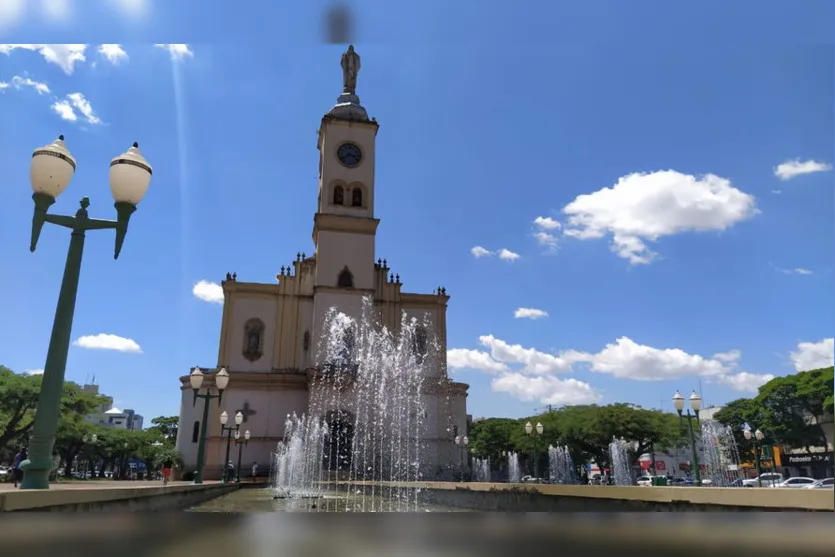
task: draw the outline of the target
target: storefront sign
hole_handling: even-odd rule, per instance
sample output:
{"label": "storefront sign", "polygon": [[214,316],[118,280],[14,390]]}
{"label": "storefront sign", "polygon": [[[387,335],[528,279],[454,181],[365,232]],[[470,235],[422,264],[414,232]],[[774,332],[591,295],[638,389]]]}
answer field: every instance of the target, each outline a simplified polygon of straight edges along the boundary
{"label": "storefront sign", "polygon": [[833,455],[832,451],[827,453],[813,453],[791,454],[786,454],[782,455],[782,458],[784,465],[795,466],[799,466],[813,464],[831,464],[833,461]]}

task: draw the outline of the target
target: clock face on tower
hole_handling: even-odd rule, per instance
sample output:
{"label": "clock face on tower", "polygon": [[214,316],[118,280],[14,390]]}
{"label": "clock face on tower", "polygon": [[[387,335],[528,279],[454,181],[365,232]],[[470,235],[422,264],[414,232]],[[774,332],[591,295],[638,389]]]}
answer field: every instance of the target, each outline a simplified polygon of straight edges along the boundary
{"label": "clock face on tower", "polygon": [[342,143],[337,150],[337,159],[345,166],[351,168],[356,167],[362,161],[362,153],[359,147],[353,143]]}

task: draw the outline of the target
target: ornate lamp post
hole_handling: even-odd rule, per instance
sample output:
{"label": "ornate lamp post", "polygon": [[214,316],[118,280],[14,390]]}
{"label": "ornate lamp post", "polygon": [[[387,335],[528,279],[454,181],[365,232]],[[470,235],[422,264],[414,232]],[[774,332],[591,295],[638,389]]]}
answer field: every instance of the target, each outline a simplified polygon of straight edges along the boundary
{"label": "ornate lamp post", "polygon": [[87,197],[81,199],[80,208],[74,216],[48,214],[48,209],[69,184],[76,168],[76,162],[64,144],[62,135],[53,144],[35,149],[30,166],[30,178],[35,206],[31,232],[30,251],[34,252],[44,223],[50,223],[67,228],[72,231],[44,369],[43,379],[29,445],[29,458],[20,464],[24,474],[20,489],[48,489],[50,472],[54,465],[52,454],[55,440],[67,358],[69,348],[86,231],[111,229],[116,231],[114,258],[118,258],[127,232],[129,219],[148,189],[152,175],[152,168],[142,156],[136,143],[125,153],[114,158],[110,163],[109,180],[117,214],[117,221],[93,219],[88,216],[87,208],[90,203]]}
{"label": "ornate lamp post", "polygon": [[459,464],[461,479],[461,481],[464,481],[464,460],[469,442],[468,436],[460,436],[456,435],[454,439],[455,445],[460,450],[459,455]]}
{"label": "ornate lamp post", "polygon": [[241,439],[240,430],[236,430],[234,435],[235,443],[238,447],[238,453],[236,479],[236,483],[240,483],[240,476],[242,453],[242,449],[244,445],[247,445],[251,435],[249,430],[244,431],[243,439]]}
{"label": "ornate lamp post", "polygon": [[693,422],[694,418],[699,432],[700,430],[699,412],[701,408],[701,398],[694,390],[690,397],[690,405],[694,413],[692,416],[689,409],[683,415],[684,405],[684,398],[677,390],[673,398],[673,404],[681,420],[686,418],[688,424],[690,445],[694,472],[697,486],[701,486],[701,481],[700,466],[698,456],[696,440],[694,433]]}
{"label": "ornate lamp post", "polygon": [[[533,453],[534,475],[537,482],[539,481],[538,468],[538,442],[543,433],[544,429],[541,423],[537,422],[535,427],[528,421],[525,426],[525,431],[529,436],[533,436]],[[536,435],[533,434],[535,430]]]}
{"label": "ornate lamp post", "polygon": [[226,452],[224,464],[224,471],[222,477],[222,482],[227,483],[231,480],[229,477],[229,461],[231,441],[233,433],[239,433],[239,428],[243,421],[243,415],[240,411],[234,417],[235,425],[233,426],[227,426],[228,419],[228,415],[226,411],[223,411],[220,416],[221,428],[221,436],[225,432],[227,436],[226,447]]}
{"label": "ornate lamp post", "polygon": [[214,385],[217,390],[217,395],[211,392],[212,385],[208,385],[204,393],[199,392],[204,380],[204,373],[196,366],[190,374],[190,383],[194,394],[193,403],[195,406],[198,398],[205,400],[202,417],[200,425],[200,436],[198,446],[197,467],[194,478],[193,483],[198,484],[203,484],[203,468],[205,455],[206,433],[209,409],[209,401],[216,398],[220,407],[224,389],[227,387],[229,380],[228,372],[222,367],[218,372],[214,374]]}
{"label": "ornate lamp post", "polygon": [[750,440],[754,439],[755,461],[758,487],[762,487],[761,468],[761,458],[760,454],[761,448],[760,444],[764,437],[763,432],[759,429],[752,433],[750,426],[746,423],[743,434],[746,440]]}

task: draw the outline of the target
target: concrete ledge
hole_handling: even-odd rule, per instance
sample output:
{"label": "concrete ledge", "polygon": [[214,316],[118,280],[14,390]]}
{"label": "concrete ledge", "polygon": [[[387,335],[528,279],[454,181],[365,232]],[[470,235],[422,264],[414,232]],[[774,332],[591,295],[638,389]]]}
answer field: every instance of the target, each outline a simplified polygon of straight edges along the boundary
{"label": "concrete ledge", "polygon": [[349,482],[354,485],[386,489],[407,487],[420,489],[429,502],[447,506],[496,511],[728,511],[835,512],[835,498],[831,490],[756,488],[664,487],[550,485],[487,483],[417,482],[404,483],[390,482]]}
{"label": "concrete ledge", "polygon": [[120,485],[60,485],[48,490],[0,491],[0,512],[36,511],[40,512],[157,511],[183,509],[237,490],[239,485],[233,484],[209,483],[198,485],[183,483],[168,486],[156,485],[126,486]]}

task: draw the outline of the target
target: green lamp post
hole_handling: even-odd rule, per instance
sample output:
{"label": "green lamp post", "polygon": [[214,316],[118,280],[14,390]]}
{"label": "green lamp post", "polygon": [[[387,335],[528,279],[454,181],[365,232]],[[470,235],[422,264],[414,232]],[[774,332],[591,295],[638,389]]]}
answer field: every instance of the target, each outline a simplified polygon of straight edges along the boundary
{"label": "green lamp post", "polygon": [[693,420],[695,419],[696,425],[696,429],[701,433],[699,417],[699,412],[701,408],[702,399],[694,390],[690,397],[690,406],[695,414],[691,414],[689,409],[683,415],[684,405],[684,398],[677,390],[673,398],[673,404],[681,420],[686,418],[689,432],[689,437],[694,473],[697,486],[701,486],[701,477],[696,438],[694,432]]}
{"label": "green lamp post", "polygon": [[243,414],[239,411],[235,416],[235,426],[227,426],[228,419],[228,415],[226,411],[223,411],[220,416],[221,428],[221,434],[222,436],[225,432],[227,437],[226,444],[226,452],[224,464],[224,471],[222,477],[222,483],[229,483],[230,479],[229,474],[229,459],[232,435],[239,433],[240,426],[243,421]]}
{"label": "green lamp post", "polygon": [[211,393],[212,385],[208,385],[204,393],[199,392],[203,384],[205,376],[199,367],[194,367],[189,377],[194,396],[193,401],[193,407],[199,399],[204,399],[204,405],[202,417],[200,424],[200,434],[198,446],[197,467],[194,478],[193,483],[198,484],[203,484],[203,470],[205,455],[206,433],[209,409],[209,400],[218,399],[218,406],[220,406],[224,389],[228,386],[229,378],[228,372],[223,366],[214,376],[214,385],[218,394]]}
{"label": "green lamp post", "polygon": [[543,435],[544,429],[542,424],[538,422],[535,427],[529,422],[527,422],[524,429],[527,435],[532,436],[533,440],[533,459],[534,469],[533,469],[535,481],[539,483],[538,464],[538,440]]}
{"label": "green lamp post", "polygon": [[764,438],[763,432],[759,429],[753,432],[748,424],[745,424],[743,433],[746,440],[751,441],[753,436],[754,443],[755,461],[758,487],[762,487],[761,458],[761,443]]}
{"label": "green lamp post", "polygon": [[242,455],[242,450],[243,446],[247,445],[249,440],[250,440],[251,434],[249,430],[244,431],[243,439],[241,439],[240,431],[239,430],[234,433],[235,444],[238,446],[238,454],[236,474],[236,484],[241,482],[240,475]]}
{"label": "green lamp post", "polygon": [[45,222],[71,229],[71,237],[49,344],[32,432],[29,442],[29,458],[20,464],[24,474],[20,489],[49,489],[49,474],[55,464],[52,456],[60,409],[60,402],[70,341],[86,231],[111,229],[116,231],[114,259],[118,259],[126,234],[130,218],[149,187],[152,175],[152,168],[140,153],[137,142],[125,153],[114,158],[110,163],[109,180],[117,214],[116,221],[89,218],[87,210],[90,203],[88,197],[81,198],[80,209],[72,216],[48,214],[48,209],[69,184],[76,168],[76,161],[65,146],[63,135],[53,143],[35,150],[30,165],[30,179],[33,190],[34,210],[31,234],[30,251],[34,252]]}

